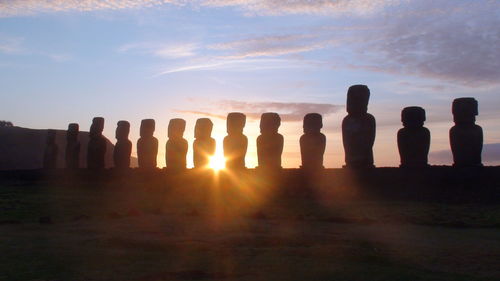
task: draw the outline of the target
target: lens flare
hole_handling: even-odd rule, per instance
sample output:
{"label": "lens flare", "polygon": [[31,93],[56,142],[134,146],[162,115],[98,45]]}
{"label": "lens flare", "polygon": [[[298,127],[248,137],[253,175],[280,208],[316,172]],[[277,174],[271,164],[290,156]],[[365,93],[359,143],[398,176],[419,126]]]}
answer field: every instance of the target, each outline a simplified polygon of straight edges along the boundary
{"label": "lens flare", "polygon": [[225,168],[225,163],[226,161],[223,155],[216,153],[218,154],[216,154],[210,158],[209,168],[214,170],[215,171],[219,171]]}

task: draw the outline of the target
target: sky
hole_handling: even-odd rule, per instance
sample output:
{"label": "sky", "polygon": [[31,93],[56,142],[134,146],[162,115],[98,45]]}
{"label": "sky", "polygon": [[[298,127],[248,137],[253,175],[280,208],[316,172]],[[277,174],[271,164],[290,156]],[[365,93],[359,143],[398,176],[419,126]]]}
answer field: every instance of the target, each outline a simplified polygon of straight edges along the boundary
{"label": "sky", "polygon": [[[66,129],[68,123],[76,122],[87,132],[93,116],[103,116],[106,120],[104,135],[113,142],[116,122],[127,119],[131,124],[130,139],[135,143],[139,137],[140,120],[148,118],[156,119],[156,136],[160,143],[158,159],[160,168],[166,164],[164,158],[168,123],[171,118],[184,118],[187,122],[185,137],[191,145],[196,118],[210,117],[214,123],[213,136],[221,153],[221,142],[225,134],[225,115],[235,110],[248,114],[245,132],[249,140],[247,167],[257,166],[255,139],[259,134],[259,115],[264,112],[279,112],[283,118],[280,132],[285,138],[283,167],[300,167],[299,139],[302,133],[302,118],[306,113],[317,112],[323,115],[323,132],[327,138],[325,166],[335,168],[345,164],[340,123],[345,115],[346,91],[351,84],[367,84],[371,91],[369,111],[377,119],[377,134],[374,148],[375,166],[399,166],[396,133],[401,128],[400,113],[405,106],[423,106],[427,113],[426,127],[431,131],[430,164],[451,164],[448,131],[452,125],[451,102],[457,97],[475,97],[479,103],[477,122],[484,130],[484,164],[500,165],[500,0],[422,0],[168,0],[0,0],[0,120],[8,120],[21,127]],[[188,151],[188,166],[192,166],[192,147]]]}

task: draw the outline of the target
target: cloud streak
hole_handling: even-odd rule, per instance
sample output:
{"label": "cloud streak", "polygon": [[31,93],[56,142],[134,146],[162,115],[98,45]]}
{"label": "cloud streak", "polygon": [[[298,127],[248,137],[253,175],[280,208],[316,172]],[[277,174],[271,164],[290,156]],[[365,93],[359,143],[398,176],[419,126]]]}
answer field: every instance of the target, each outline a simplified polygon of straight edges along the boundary
{"label": "cloud streak", "polygon": [[317,1],[303,0],[286,1],[280,0],[207,0],[201,2],[202,5],[220,7],[234,7],[239,8],[251,15],[274,15],[297,14],[303,14],[336,15],[344,13],[353,14],[372,14],[388,6],[401,2],[396,0],[315,0]]}
{"label": "cloud streak", "polygon": [[80,0],[76,1],[60,0],[8,0],[0,2],[0,17],[4,17],[25,16],[43,13],[68,12],[75,11],[84,12],[88,11],[111,10],[146,8],[166,4],[181,4],[186,1],[174,0]]}
{"label": "cloud streak", "polygon": [[279,56],[306,52],[323,48],[330,42],[318,38],[319,36],[312,34],[307,35],[303,34],[288,34],[286,35],[269,35],[215,44],[208,47],[211,49],[222,51],[228,51],[232,53],[226,55],[227,58],[232,58],[240,59],[250,57],[275,56]]}
{"label": "cloud streak", "polygon": [[486,1],[479,1],[462,4],[453,1],[436,3],[431,7],[424,6],[422,2],[411,5],[411,12],[399,11],[400,17],[390,18],[380,23],[388,27],[381,32],[373,34],[365,34],[367,43],[357,46],[359,54],[363,54],[366,61],[370,61],[371,65],[357,66],[376,71],[382,71],[394,73],[401,73],[437,79],[474,87],[480,86],[484,84],[498,84],[500,75],[500,52],[498,48],[500,44],[500,17],[498,13],[499,4]]}
{"label": "cloud streak", "polygon": [[25,50],[22,46],[23,38],[17,37],[0,36],[0,53],[9,54],[20,54],[24,52]]}
{"label": "cloud streak", "polygon": [[[492,143],[488,144],[484,144],[483,146],[482,159],[485,164],[491,164],[500,162],[500,143]],[[434,163],[452,163],[453,159],[451,150],[441,150],[437,151],[429,152],[429,160]]]}
{"label": "cloud streak", "polygon": [[41,13],[67,12],[74,11],[87,11],[110,10],[132,9],[147,8],[164,5],[182,5],[189,4],[195,7],[234,7],[243,11],[248,14],[263,15],[304,14],[310,14],[333,15],[345,13],[366,14],[374,13],[390,5],[400,2],[396,0],[318,0],[315,1],[305,0],[284,1],[282,0],[195,0],[191,1],[185,0],[81,0],[77,1],[59,0],[7,0],[0,2],[0,17],[26,16]]}
{"label": "cloud streak", "polygon": [[212,70],[241,71],[255,71],[269,69],[281,69],[299,67],[303,67],[301,61],[300,63],[294,60],[282,59],[233,59],[221,57],[219,58],[202,58],[185,65],[176,67],[171,67],[152,76],[157,77],[170,74],[192,71],[208,71]]}
{"label": "cloud streak", "polygon": [[[305,55],[315,51],[328,50],[328,54],[320,58],[323,62],[315,65],[322,67],[347,68],[357,70],[427,78],[474,88],[500,84],[500,28],[500,2],[484,0],[472,1],[434,1],[330,0],[295,0],[291,1],[273,0],[89,0],[72,1],[56,0],[9,0],[0,2],[0,17],[7,17],[59,12],[134,9],[174,5],[184,5],[189,9],[221,7],[231,8],[237,12],[256,15],[294,15],[303,14],[337,16],[349,15],[346,19],[348,23],[341,27],[324,25],[306,28],[291,33],[258,35],[237,40],[231,39],[205,46],[201,43],[174,43],[170,44],[140,43],[124,45],[119,50],[152,55],[164,59],[195,59],[160,71],[157,75],[197,70],[230,69],[251,69],[251,63],[256,64],[255,69],[276,68],[286,67],[284,61],[272,64],[268,61],[245,61],[257,58],[277,58],[282,56]],[[0,41],[0,53],[19,53],[19,41]]]}
{"label": "cloud streak", "polygon": [[198,44],[192,43],[166,43],[144,42],[138,43],[131,43],[123,45],[118,48],[118,52],[125,53],[130,53],[147,54],[166,59],[177,59],[191,57],[197,55]]}
{"label": "cloud streak", "polygon": [[226,119],[226,113],[234,111],[246,113],[248,119],[253,120],[260,120],[261,113],[270,112],[277,112],[280,114],[282,121],[293,122],[300,122],[307,113],[319,113],[323,115],[327,115],[335,113],[342,109],[345,106],[322,103],[288,102],[248,102],[232,100],[222,100],[211,104],[211,108],[218,108],[218,112],[216,113],[201,109],[202,110],[176,110],[176,112],[201,115],[222,119]]}

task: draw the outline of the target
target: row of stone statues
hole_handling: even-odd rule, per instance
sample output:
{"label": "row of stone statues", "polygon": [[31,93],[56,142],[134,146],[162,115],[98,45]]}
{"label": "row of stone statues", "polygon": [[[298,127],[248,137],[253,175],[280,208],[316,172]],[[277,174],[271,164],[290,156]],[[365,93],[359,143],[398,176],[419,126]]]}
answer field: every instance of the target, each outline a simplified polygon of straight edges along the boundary
{"label": "row of stone statues", "polygon": [[[366,85],[354,85],[349,88],[347,95],[347,114],[342,123],[342,131],[346,168],[366,168],[375,167],[372,148],[375,140],[376,128],[375,118],[367,112],[370,92]],[[475,117],[478,113],[478,104],[474,98],[458,98],[453,101],[452,110],[455,125],[450,129],[450,142],[455,166],[482,166],[481,159],[483,136],[481,127],[475,124]],[[414,106],[402,109],[401,119],[404,127],[398,131],[397,138],[402,167],[411,167],[415,168],[428,166],[428,156],[430,144],[430,132],[424,125],[426,117],[424,108]],[[263,113],[259,124],[261,134],[257,139],[258,168],[281,169],[281,158],[284,140],[282,135],[277,132],[282,121],[277,113]],[[322,116],[317,113],[310,113],[305,115],[303,122],[303,134],[300,139],[300,145],[302,164],[301,168],[312,170],[323,168],[323,160],[326,144],[326,136],[321,133],[322,125]],[[243,133],[247,117],[242,113],[234,112],[227,115],[227,135],[222,142],[227,169],[245,169],[245,157],[249,140]],[[185,169],[188,143],[183,137],[186,125],[184,119],[171,119],[168,128],[168,140],[166,146],[166,164],[168,169]],[[195,168],[207,167],[215,151],[216,142],[211,136],[213,125],[209,118],[201,118],[196,121],[195,130],[195,140],[193,144],[193,160]],[[140,138],[137,143],[138,164],[140,168],[151,169],[157,167],[158,140],[154,137],[155,123],[154,119],[143,119],[140,128]],[[106,140],[102,134],[104,127],[104,119],[96,116],[92,121],[87,153],[87,167],[91,169],[103,169],[106,150]],[[132,144],[128,137],[131,125],[126,121],[119,121],[116,130],[116,143],[113,154],[115,168],[129,168]],[[79,163],[80,145],[78,141],[79,125],[73,123],[68,125],[66,153],[66,168],[77,168]],[[43,167],[55,168],[58,149],[55,143],[55,131],[49,130]]]}

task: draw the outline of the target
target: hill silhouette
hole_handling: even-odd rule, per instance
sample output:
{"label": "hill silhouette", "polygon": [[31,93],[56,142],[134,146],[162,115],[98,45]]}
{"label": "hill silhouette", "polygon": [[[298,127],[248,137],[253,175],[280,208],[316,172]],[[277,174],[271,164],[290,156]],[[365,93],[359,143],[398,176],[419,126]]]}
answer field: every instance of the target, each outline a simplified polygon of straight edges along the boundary
{"label": "hill silhouette", "polygon": [[[40,169],[43,165],[43,155],[45,147],[45,143],[47,134],[47,129],[34,129],[18,127],[2,127],[0,130],[0,170],[17,170]],[[57,168],[63,168],[65,162],[64,157],[66,142],[66,130],[56,130],[56,142],[59,146],[58,161]],[[86,157],[87,145],[89,138],[89,132],[81,131],[79,135],[79,140],[81,144],[80,159],[80,167],[86,167]],[[112,155],[114,146],[107,138],[107,150],[105,160],[107,168],[113,167],[113,159]],[[137,158],[131,157],[131,167],[137,167]]]}

